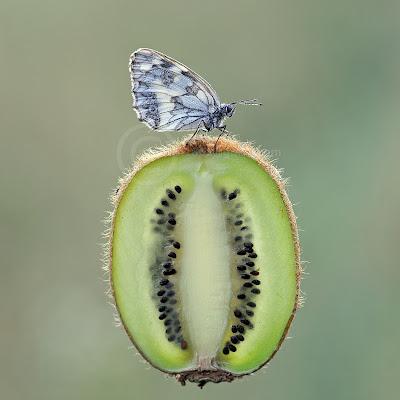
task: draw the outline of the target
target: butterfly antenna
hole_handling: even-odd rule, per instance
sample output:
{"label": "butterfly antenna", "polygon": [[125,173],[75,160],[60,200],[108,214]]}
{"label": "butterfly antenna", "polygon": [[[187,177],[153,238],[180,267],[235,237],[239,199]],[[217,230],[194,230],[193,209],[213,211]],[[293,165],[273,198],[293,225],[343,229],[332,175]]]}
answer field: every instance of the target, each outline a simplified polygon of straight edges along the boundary
{"label": "butterfly antenna", "polygon": [[262,106],[262,103],[259,103],[257,99],[251,99],[249,100],[241,100],[234,102],[230,103],[233,105],[238,104],[249,105]]}

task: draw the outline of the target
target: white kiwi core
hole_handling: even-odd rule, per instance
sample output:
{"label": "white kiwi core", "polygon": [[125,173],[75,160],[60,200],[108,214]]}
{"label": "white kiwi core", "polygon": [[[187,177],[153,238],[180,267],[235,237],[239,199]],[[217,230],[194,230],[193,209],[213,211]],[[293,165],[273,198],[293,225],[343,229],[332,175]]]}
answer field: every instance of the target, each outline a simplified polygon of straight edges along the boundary
{"label": "white kiwi core", "polygon": [[191,339],[196,359],[194,361],[199,369],[212,369],[212,362],[221,344],[228,320],[230,303],[232,294],[231,285],[231,278],[230,251],[227,233],[225,227],[225,220],[220,198],[216,194],[212,184],[212,176],[206,172],[200,172],[195,178],[195,188],[185,205],[181,215],[183,228],[182,242],[185,250],[182,255],[182,272],[180,276],[180,289],[183,313],[189,335]]}

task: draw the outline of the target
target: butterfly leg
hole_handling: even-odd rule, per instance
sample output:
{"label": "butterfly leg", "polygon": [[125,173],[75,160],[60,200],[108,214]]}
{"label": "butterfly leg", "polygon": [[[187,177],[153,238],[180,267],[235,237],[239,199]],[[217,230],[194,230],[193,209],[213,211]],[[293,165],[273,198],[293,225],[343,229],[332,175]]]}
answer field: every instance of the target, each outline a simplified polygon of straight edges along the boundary
{"label": "butterfly leg", "polygon": [[201,121],[198,126],[196,130],[186,143],[186,145],[188,145],[190,141],[194,138],[200,129],[203,124],[204,126],[204,123],[205,122]]}
{"label": "butterfly leg", "polygon": [[216,153],[217,146],[218,142],[222,135],[227,134],[228,134],[228,131],[226,131],[226,125],[222,126],[217,128],[221,131],[221,132],[218,137],[214,145],[214,153]]}

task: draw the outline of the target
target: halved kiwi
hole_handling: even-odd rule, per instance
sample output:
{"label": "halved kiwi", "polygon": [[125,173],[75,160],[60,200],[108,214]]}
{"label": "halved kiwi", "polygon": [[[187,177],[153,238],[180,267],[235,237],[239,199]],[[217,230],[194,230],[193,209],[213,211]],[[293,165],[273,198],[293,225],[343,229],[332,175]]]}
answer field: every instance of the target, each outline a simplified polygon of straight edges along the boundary
{"label": "halved kiwi", "polygon": [[115,208],[112,217],[109,242],[109,264],[112,292],[122,324],[134,344],[146,360],[157,369],[173,375],[183,384],[187,380],[199,383],[229,381],[257,370],[271,359],[283,341],[298,305],[300,269],[298,236],[295,217],[279,173],[259,150],[231,138],[220,138],[216,147],[216,139],[207,135],[188,141],[178,142],[160,150],[147,153],[138,159],[130,172],[122,179],[113,200]]}

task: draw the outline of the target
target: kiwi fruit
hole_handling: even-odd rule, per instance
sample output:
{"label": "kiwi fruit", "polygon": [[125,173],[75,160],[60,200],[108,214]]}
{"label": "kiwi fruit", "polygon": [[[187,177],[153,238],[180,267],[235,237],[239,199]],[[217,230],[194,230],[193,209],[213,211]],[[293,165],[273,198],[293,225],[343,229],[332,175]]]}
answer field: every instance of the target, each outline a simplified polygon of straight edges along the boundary
{"label": "kiwi fruit", "polygon": [[216,138],[203,135],[190,140],[184,139],[161,149],[150,151],[138,158],[113,195],[114,210],[111,214],[107,258],[112,296],[122,324],[136,348],[152,366],[175,377],[184,385],[186,381],[197,382],[201,387],[208,382],[229,382],[260,369],[272,358],[282,344],[299,304],[300,253],[296,220],[281,176],[262,151],[229,137]]}

